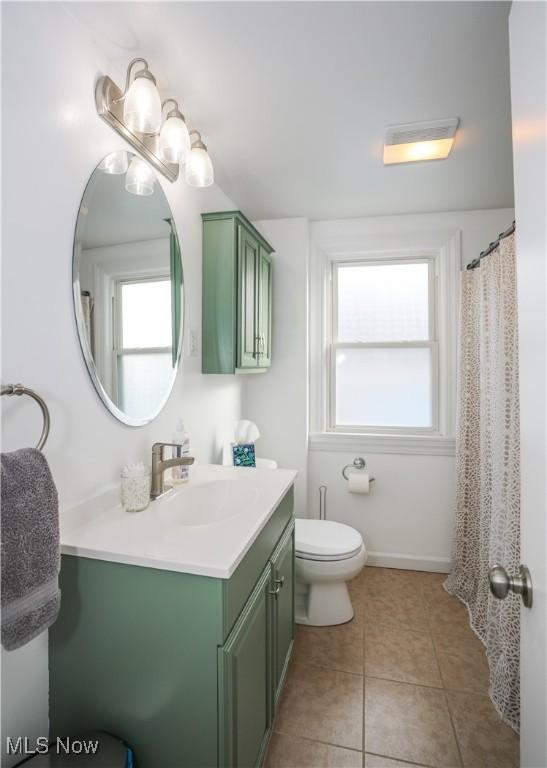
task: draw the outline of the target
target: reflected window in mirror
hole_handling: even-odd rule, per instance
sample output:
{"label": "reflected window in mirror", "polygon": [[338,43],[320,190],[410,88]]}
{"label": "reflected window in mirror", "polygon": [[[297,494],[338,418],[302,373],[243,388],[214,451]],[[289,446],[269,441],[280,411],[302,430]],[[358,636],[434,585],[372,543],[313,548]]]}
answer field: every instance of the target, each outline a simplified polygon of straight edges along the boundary
{"label": "reflected window in mirror", "polygon": [[[156,393],[164,381],[169,379],[172,362],[171,282],[168,275],[137,280],[121,280],[117,282],[115,297],[115,313],[118,320],[117,343],[115,349],[116,360],[113,369],[118,404],[123,411],[144,418],[155,405]],[[146,314],[141,310],[144,305],[147,309]]]}
{"label": "reflected window in mirror", "polygon": [[120,172],[115,174],[104,160],[95,171],[86,188],[79,213],[75,239],[73,275],[76,316],[82,349],[93,382],[103,401],[114,415],[127,424],[138,425],[147,423],[159,413],[171,391],[179,364],[183,317],[183,279],[180,249],[172,214],[159,182],[155,178],[153,195],[141,196],[127,192],[126,184],[127,163],[119,164]]}

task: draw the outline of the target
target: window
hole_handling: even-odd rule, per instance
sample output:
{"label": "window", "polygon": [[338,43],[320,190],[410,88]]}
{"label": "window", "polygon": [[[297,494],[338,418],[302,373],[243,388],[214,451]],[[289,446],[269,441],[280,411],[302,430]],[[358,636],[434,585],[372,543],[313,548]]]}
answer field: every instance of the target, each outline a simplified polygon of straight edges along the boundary
{"label": "window", "polygon": [[[117,402],[124,411],[136,417],[147,414],[157,406],[158,391],[164,392],[164,382],[170,379],[173,370],[172,353],[171,281],[169,277],[159,277],[128,280],[119,280],[116,284],[115,298],[116,306],[116,319],[113,374]],[[135,379],[139,379],[139,387],[134,386]],[[146,312],[141,311],[145,305]]]}
{"label": "window", "polygon": [[378,434],[432,434],[438,432],[438,372],[435,262],[433,257],[388,258],[332,262],[331,342],[328,350],[329,366],[329,399],[328,430],[333,431]]}

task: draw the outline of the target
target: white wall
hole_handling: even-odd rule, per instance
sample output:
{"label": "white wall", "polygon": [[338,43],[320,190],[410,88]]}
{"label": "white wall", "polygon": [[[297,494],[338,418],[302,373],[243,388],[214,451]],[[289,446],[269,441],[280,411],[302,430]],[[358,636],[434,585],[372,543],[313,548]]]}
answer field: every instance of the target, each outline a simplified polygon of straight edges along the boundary
{"label": "white wall", "polygon": [[[323,445],[321,450],[312,449],[309,454],[308,477],[309,515],[318,516],[318,486],[327,485],[327,517],[353,526],[362,532],[368,551],[370,564],[430,570],[449,570],[455,494],[455,461],[453,455],[428,455],[373,453],[357,446],[339,451],[326,449]],[[459,229],[461,233],[461,256],[462,266],[469,262],[512,222],[513,209],[492,210],[384,217],[312,223],[310,229],[311,243],[348,238],[353,242],[359,241],[366,251],[367,242],[376,243],[378,236],[395,235],[400,239],[401,233],[445,232],[449,235]],[[350,494],[340,472],[357,456],[365,456],[369,473],[377,478],[368,496]],[[309,259],[317,258],[317,251],[312,246]],[[315,299],[310,295],[310,306]]]}
{"label": "white wall", "polygon": [[295,508],[297,516],[305,516],[307,507],[307,454],[308,412],[307,408],[308,366],[307,349],[308,303],[307,285],[309,240],[307,219],[295,218],[255,222],[257,228],[274,248],[273,261],[273,340],[272,344],[273,366],[267,374],[247,376],[245,384],[244,401],[244,416],[258,423],[261,434],[257,447],[257,455],[277,460],[279,466],[299,470],[295,486]]}
{"label": "white wall", "polygon": [[[258,453],[276,458],[285,466],[293,466],[299,469],[297,515],[318,516],[318,487],[327,484],[328,518],[356,526],[363,534],[373,562],[391,566],[447,570],[450,556],[454,499],[454,455],[406,455],[368,452],[364,449],[326,450],[308,450],[304,433],[308,411],[306,376],[307,345],[306,302],[308,259],[314,259],[314,251],[309,249],[305,221],[301,219],[259,221],[257,225],[276,250],[274,268],[274,363],[271,373],[247,380],[245,392],[245,415],[260,424],[262,434]],[[385,232],[461,231],[462,266],[474,259],[484,247],[512,222],[513,209],[492,210],[373,218],[356,220],[312,222],[308,228],[311,239],[333,236],[343,230],[373,235]],[[364,455],[377,481],[370,496],[357,496],[347,493],[347,485],[341,476],[342,466],[352,462],[356,455]]]}
{"label": "white wall", "polygon": [[546,558],[547,549],[546,474],[546,250],[547,242],[546,219],[547,201],[546,197],[547,141],[545,120],[547,109],[547,9],[545,3],[513,1],[509,20],[511,88],[515,190],[517,278],[519,311],[519,351],[521,450],[521,512],[522,560],[531,570],[534,592],[534,608],[521,611],[521,765],[525,768],[547,765],[547,691],[547,581]]}
{"label": "white wall", "polygon": [[[127,145],[95,114],[94,83],[101,72],[113,74],[120,83],[124,75],[105,57],[93,34],[71,17],[66,3],[11,3],[2,5],[3,155],[2,382],[23,382],[43,395],[51,411],[51,433],[45,451],[59,491],[61,506],[68,506],[118,478],[123,463],[148,459],[153,441],[171,438],[176,419],[183,415],[190,433],[192,451],[199,461],[218,460],[219,447],[230,437],[234,420],[240,417],[241,378],[200,375],[200,356],[189,358],[186,353],[170,399],[160,418],[147,427],[136,429],[118,423],[103,406],[88,376],[78,342],[73,313],[71,289],[71,257],[76,217],[84,187],[94,168],[105,154]],[[48,732],[47,638],[45,634],[22,650],[3,654],[3,735],[38,736]],[[160,180],[174,213],[184,263],[187,327],[201,331],[201,211],[237,208],[216,185],[206,190],[192,190],[181,180],[175,184]],[[4,450],[35,443],[41,427],[39,412],[34,403],[19,399],[2,402]],[[118,49],[116,62],[125,62],[139,51]]]}

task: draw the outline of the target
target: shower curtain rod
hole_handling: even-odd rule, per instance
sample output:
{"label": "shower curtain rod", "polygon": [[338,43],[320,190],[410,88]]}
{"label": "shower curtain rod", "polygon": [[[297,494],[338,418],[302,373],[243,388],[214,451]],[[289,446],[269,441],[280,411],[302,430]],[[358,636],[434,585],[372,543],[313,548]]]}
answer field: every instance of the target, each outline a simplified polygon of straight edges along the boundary
{"label": "shower curtain rod", "polygon": [[499,244],[501,240],[510,235],[514,233],[515,229],[515,221],[513,221],[510,227],[499,235],[497,240],[493,241],[489,245],[485,250],[480,253],[479,257],[475,259],[467,265],[466,269],[471,270],[479,266],[481,259],[485,257],[491,253]]}

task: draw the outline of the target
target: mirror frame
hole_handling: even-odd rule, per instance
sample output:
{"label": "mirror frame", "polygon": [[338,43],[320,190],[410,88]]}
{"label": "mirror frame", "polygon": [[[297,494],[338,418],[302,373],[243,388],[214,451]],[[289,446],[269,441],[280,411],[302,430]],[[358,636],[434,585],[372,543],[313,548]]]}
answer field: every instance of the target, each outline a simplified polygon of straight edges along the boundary
{"label": "mirror frame", "polygon": [[[103,161],[104,156],[94,168],[86,183],[78,208],[74,230],[72,254],[72,274],[73,306],[79,343],[89,376],[101,400],[111,415],[127,426],[136,427],[144,426],[156,419],[163,409],[172,393],[181,362],[184,335],[186,308],[184,284],[184,271],[180,241],[171,206],[157,176],[156,171],[152,169],[158,186],[164,196],[171,215],[172,224],[178,241],[181,273],[181,283],[180,287],[183,310],[181,316],[181,329],[176,359],[176,365],[164,398],[161,401],[156,411],[148,418],[137,418],[130,416],[120,409],[111,399],[104,387],[98,375],[95,363],[87,342],[81,305],[81,293],[79,275],[81,256],[76,251],[76,237],[81,208],[84,203],[85,197],[94,175]],[[127,150],[129,155],[135,155],[131,150]]]}

